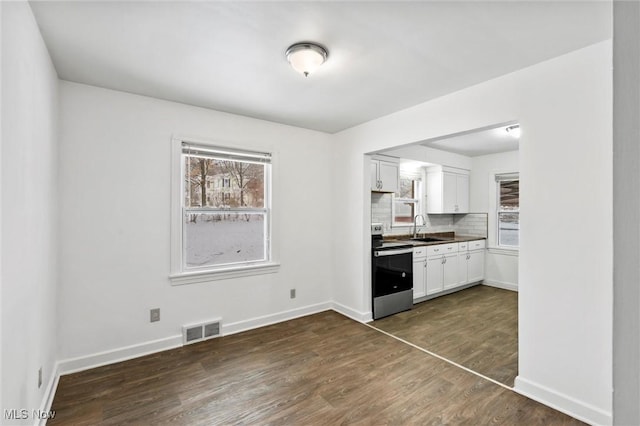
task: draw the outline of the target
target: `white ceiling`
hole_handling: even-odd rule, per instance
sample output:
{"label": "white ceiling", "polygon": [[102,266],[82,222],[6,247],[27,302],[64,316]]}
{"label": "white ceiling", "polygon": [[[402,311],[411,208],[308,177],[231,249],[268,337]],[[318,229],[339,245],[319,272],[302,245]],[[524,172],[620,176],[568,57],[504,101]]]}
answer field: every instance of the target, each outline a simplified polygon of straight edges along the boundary
{"label": "white ceiling", "polygon": [[506,131],[507,124],[499,127],[468,132],[422,142],[421,145],[467,156],[472,157],[518,150],[519,148],[519,139]]}
{"label": "white ceiling", "polygon": [[[606,39],[611,37],[611,4],[607,1],[476,1],[467,2],[399,1],[310,2],[186,1],[168,2],[62,1],[30,2],[60,78],[64,79],[333,133]],[[291,69],[283,55],[288,46],[299,41],[317,41],[329,49],[329,59],[318,72],[306,78]]]}

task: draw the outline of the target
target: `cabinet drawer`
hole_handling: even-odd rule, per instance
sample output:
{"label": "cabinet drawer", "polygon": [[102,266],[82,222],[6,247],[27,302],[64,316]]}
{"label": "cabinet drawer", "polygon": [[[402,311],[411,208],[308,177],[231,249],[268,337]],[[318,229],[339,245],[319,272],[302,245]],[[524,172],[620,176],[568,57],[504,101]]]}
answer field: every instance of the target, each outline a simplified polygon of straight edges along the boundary
{"label": "cabinet drawer", "polygon": [[426,255],[426,247],[422,246],[423,247],[414,247],[413,252],[413,257],[414,259],[417,258],[425,257]]}
{"label": "cabinet drawer", "polygon": [[458,243],[458,250],[459,252],[463,251],[467,251],[468,247],[468,242],[462,242]]}
{"label": "cabinet drawer", "polygon": [[458,243],[451,243],[447,244],[441,244],[429,246],[426,247],[427,251],[427,256],[433,256],[446,254],[451,253],[457,253],[458,249]]}
{"label": "cabinet drawer", "polygon": [[468,242],[468,250],[471,250],[484,249],[486,245],[486,241],[484,240],[474,240],[476,241],[472,241]]}

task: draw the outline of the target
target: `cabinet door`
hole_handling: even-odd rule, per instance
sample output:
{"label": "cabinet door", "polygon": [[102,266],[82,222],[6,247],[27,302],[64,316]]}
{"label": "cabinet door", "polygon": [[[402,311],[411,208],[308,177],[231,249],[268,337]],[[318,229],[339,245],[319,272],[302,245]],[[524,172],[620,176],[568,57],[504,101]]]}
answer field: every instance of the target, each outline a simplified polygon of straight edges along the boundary
{"label": "cabinet door", "polygon": [[459,285],[463,285],[468,283],[468,252],[466,250],[458,252],[458,281]]}
{"label": "cabinet door", "polygon": [[373,160],[372,162],[371,160],[371,190],[374,191],[378,191],[379,189],[379,161],[377,161]]}
{"label": "cabinet door", "polygon": [[443,173],[443,192],[442,196],[443,202],[443,213],[456,213],[457,195],[457,175],[450,173]]}
{"label": "cabinet door", "polygon": [[442,196],[442,173],[428,173],[426,179],[426,206],[428,214],[434,213],[435,214],[443,213]]}
{"label": "cabinet door", "polygon": [[378,174],[379,172],[379,180],[381,181],[382,185],[381,191],[386,192],[397,192],[399,188],[399,165],[395,163],[383,161],[380,160]]}
{"label": "cabinet door", "polygon": [[418,298],[426,296],[426,279],[425,275],[426,267],[426,258],[418,259],[419,260],[414,259],[413,264],[413,296],[414,300]]}
{"label": "cabinet door", "polygon": [[467,263],[468,277],[468,283],[477,282],[483,280],[484,276],[484,260],[485,254],[484,250],[479,250],[475,251],[469,251],[469,259]]}
{"label": "cabinet door", "polygon": [[427,258],[426,285],[426,289],[427,295],[434,294],[443,291],[443,263],[444,257],[438,257],[434,258]]}
{"label": "cabinet door", "polygon": [[466,175],[456,175],[456,207],[457,205],[456,213],[469,213],[469,177]]}
{"label": "cabinet door", "polygon": [[458,280],[458,257],[457,253],[445,256],[443,266],[443,285],[444,289],[447,289],[455,287],[459,285]]}

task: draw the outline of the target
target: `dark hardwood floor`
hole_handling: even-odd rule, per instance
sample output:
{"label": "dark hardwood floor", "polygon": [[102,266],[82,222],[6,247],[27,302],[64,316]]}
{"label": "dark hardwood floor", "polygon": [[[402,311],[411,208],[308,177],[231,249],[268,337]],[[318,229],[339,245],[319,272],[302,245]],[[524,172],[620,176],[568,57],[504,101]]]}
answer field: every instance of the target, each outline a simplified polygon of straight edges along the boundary
{"label": "dark hardwood floor", "polygon": [[512,387],[518,372],[518,327],[517,292],[480,285],[415,305],[412,310],[374,321],[371,325],[506,385]]}
{"label": "dark hardwood floor", "polygon": [[351,424],[492,425],[572,425],[580,422],[448,363],[332,311],[328,311],[291,321],[61,377],[52,408],[57,414],[49,425],[144,424],[222,425],[230,424],[317,425]]}

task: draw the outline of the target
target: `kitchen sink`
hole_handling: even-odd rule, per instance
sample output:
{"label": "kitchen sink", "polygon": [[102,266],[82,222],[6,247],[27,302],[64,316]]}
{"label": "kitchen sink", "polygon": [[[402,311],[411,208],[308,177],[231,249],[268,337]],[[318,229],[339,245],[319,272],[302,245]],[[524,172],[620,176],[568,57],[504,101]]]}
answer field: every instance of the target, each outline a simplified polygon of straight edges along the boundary
{"label": "kitchen sink", "polygon": [[437,242],[452,241],[452,239],[446,238],[422,237],[424,238],[417,237],[415,238],[411,238],[412,241],[429,242]]}

